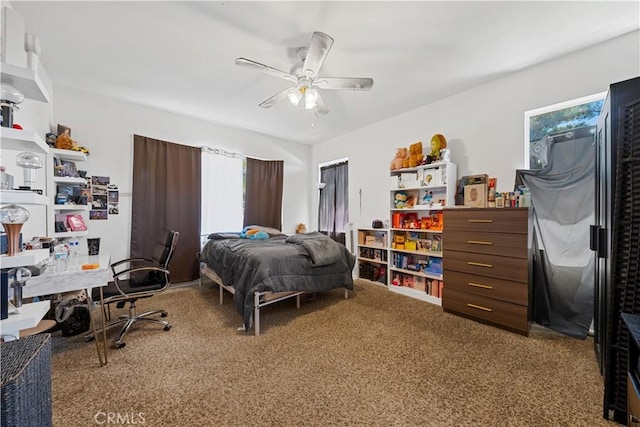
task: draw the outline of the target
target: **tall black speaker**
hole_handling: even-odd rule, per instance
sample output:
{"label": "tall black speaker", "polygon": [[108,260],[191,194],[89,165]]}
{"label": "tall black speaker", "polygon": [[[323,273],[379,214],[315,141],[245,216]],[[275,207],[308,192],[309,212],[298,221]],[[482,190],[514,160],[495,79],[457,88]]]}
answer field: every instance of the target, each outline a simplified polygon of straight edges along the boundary
{"label": "tall black speaker", "polygon": [[632,79],[610,85],[607,97],[600,116],[596,132],[596,180],[595,191],[596,207],[595,216],[596,222],[591,231],[591,246],[597,256],[595,279],[594,345],[604,380],[604,400],[603,417],[627,424],[627,369],[629,350],[628,345],[629,333],[621,318],[621,313],[640,314],[640,214],[640,107],[640,76]]}
{"label": "tall black speaker", "polygon": [[0,319],[6,319],[8,316],[8,270],[0,270]]}

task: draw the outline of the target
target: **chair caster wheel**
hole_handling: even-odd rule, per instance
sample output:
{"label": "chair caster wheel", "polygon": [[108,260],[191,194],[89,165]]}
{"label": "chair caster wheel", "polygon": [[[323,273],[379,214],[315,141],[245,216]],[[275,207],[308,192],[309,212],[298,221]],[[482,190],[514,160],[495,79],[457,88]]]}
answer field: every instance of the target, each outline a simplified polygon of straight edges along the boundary
{"label": "chair caster wheel", "polygon": [[164,329],[165,331],[169,331],[171,328],[171,326],[169,325],[165,326]]}
{"label": "chair caster wheel", "polygon": [[115,345],[116,349],[120,349],[126,346],[126,343],[124,342],[116,342]]}
{"label": "chair caster wheel", "polygon": [[166,312],[162,312],[161,315],[161,317],[167,317],[168,315],[168,313]]}
{"label": "chair caster wheel", "polygon": [[93,336],[87,336],[89,337],[85,337],[85,342],[90,342],[94,341],[95,337]]}

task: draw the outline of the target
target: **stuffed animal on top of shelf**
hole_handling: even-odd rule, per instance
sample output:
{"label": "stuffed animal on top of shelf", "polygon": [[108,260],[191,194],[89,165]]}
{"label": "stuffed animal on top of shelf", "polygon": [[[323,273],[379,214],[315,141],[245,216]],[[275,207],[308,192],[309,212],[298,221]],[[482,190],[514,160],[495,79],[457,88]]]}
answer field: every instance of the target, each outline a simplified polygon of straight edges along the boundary
{"label": "stuffed animal on top of shelf", "polygon": [[431,140],[431,150],[429,154],[426,159],[427,160],[427,164],[439,161],[440,159],[440,150],[441,150],[447,147],[446,138],[441,134],[434,134]]}
{"label": "stuffed animal on top of shelf", "polygon": [[415,143],[410,145],[409,154],[409,162],[408,166],[413,168],[421,164],[424,157],[423,152],[423,146],[421,140]]}
{"label": "stuffed animal on top of shelf", "polygon": [[398,148],[395,156],[390,165],[390,170],[400,169],[403,168],[403,164],[404,160],[407,156],[407,148],[405,147],[402,147]]}
{"label": "stuffed animal on top of shelf", "polygon": [[79,151],[83,153],[88,155],[89,151],[87,148],[80,146],[74,141],[71,138],[69,129],[65,129],[60,135],[58,135],[55,141],[55,148],[68,150]]}

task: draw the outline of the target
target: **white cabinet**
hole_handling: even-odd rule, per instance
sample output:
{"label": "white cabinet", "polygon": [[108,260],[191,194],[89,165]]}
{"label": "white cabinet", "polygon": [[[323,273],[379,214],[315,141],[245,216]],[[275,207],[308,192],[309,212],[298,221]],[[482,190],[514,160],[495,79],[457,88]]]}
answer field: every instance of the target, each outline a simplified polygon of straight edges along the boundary
{"label": "white cabinet", "polygon": [[88,224],[88,218],[89,206],[78,204],[56,204],[59,186],[81,186],[85,184],[85,179],[80,177],[56,176],[55,169],[53,166],[55,160],[60,161],[79,162],[87,160],[86,154],[79,151],[55,149],[51,149],[52,158],[51,163],[51,172],[49,177],[50,183],[49,188],[51,189],[49,197],[50,201],[50,209],[48,235],[58,238],[78,237],[87,236],[88,231],[56,231],[56,221],[59,219],[67,226],[66,215],[81,215],[85,224]]}
{"label": "white cabinet", "polygon": [[440,162],[421,166],[390,171],[390,220],[388,289],[392,291],[429,302],[441,306],[443,256],[442,252],[443,208],[454,206],[457,181],[457,166],[450,162]]}
{"label": "white cabinet", "polygon": [[388,262],[387,264],[388,252],[388,230],[384,229],[364,228],[358,228],[357,254],[357,264],[358,278],[376,284],[386,286],[387,282]]}

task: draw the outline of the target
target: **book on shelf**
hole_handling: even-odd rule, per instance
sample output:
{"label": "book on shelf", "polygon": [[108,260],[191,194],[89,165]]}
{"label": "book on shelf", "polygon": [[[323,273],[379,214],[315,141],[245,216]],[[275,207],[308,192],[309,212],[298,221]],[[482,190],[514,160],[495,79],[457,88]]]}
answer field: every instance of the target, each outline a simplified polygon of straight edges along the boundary
{"label": "book on shelf", "polygon": [[81,214],[71,214],[67,216],[67,223],[71,231],[86,231],[87,227]]}

